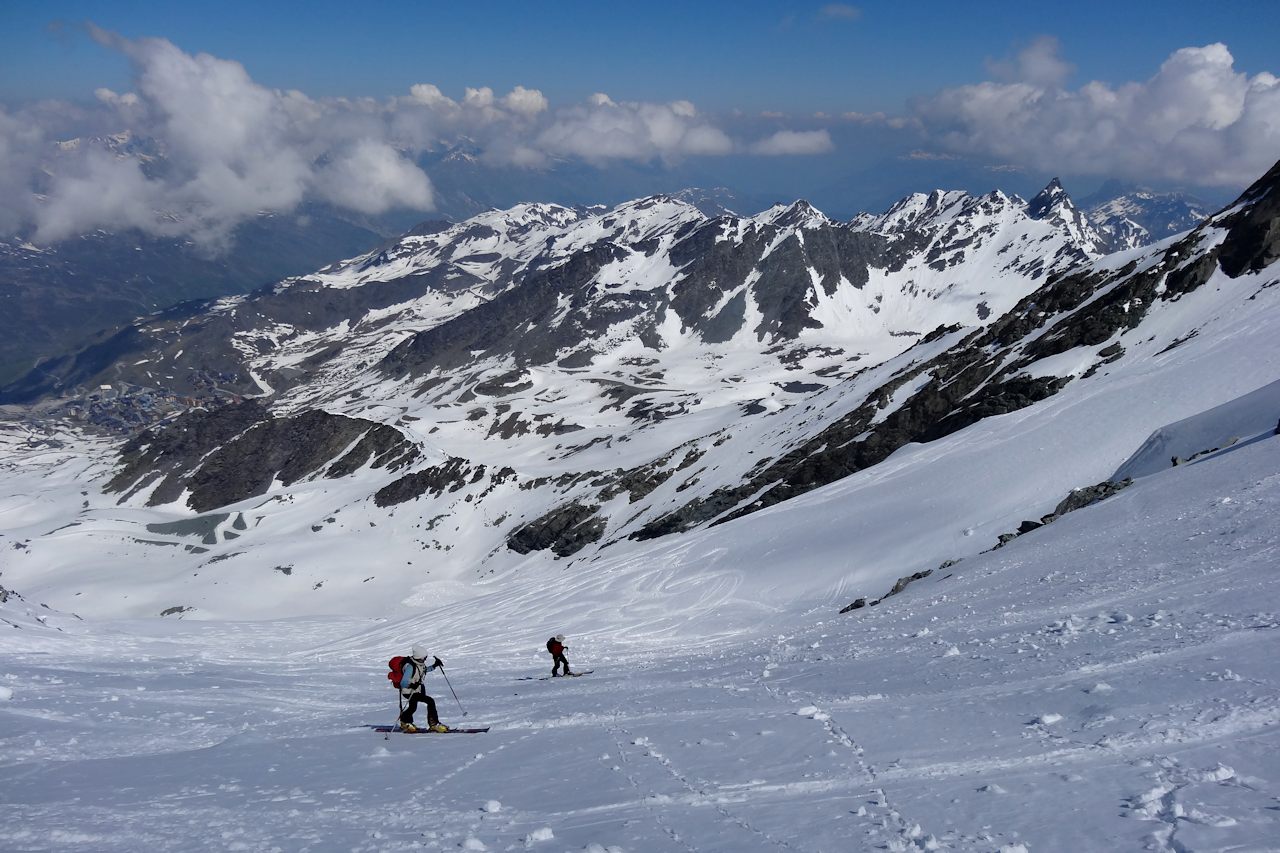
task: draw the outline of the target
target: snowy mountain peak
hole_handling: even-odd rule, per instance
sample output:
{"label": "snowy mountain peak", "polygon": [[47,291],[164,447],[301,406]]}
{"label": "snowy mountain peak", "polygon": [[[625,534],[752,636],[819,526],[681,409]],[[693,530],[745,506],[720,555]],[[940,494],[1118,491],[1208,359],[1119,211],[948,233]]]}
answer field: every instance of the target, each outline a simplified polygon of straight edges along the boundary
{"label": "snowy mountain peak", "polygon": [[1045,188],[1028,203],[1028,215],[1033,219],[1044,219],[1052,215],[1061,215],[1059,211],[1076,209],[1074,204],[1058,178],[1054,177]]}
{"label": "snowy mountain peak", "polygon": [[810,229],[830,225],[831,221],[826,215],[811,205],[808,201],[802,199],[789,204],[776,204],[754,217],[757,222],[782,228]]}
{"label": "snowy mountain peak", "polygon": [[466,221],[520,228],[535,225],[563,227],[577,221],[582,217],[582,213],[578,210],[560,205],[547,203],[532,202],[518,204],[506,209],[493,209]]}
{"label": "snowy mountain peak", "polygon": [[1093,257],[1098,257],[1108,252],[1112,241],[1099,230],[1089,217],[1076,206],[1058,178],[1054,177],[1045,188],[1027,204],[1027,215],[1034,220],[1052,222],[1068,233]]}
{"label": "snowy mountain peak", "polygon": [[903,198],[892,206],[882,215],[858,222],[882,233],[898,233],[919,227],[931,220],[937,220],[957,211],[973,197],[963,191],[953,191],[935,190],[929,193],[914,193]]}
{"label": "snowy mountain peak", "polygon": [[706,221],[707,217],[696,206],[673,196],[660,194],[627,201],[584,220],[580,228],[572,229],[556,245],[559,250],[584,245],[584,240],[605,239],[620,245],[633,244],[674,234],[684,228]]}

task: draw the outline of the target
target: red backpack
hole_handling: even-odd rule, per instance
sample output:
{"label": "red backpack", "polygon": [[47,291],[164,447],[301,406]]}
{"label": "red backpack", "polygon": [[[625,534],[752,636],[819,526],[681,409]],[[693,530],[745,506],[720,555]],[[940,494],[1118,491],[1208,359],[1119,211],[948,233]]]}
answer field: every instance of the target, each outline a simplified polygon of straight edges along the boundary
{"label": "red backpack", "polygon": [[403,667],[408,658],[404,656],[395,656],[388,661],[388,666],[390,670],[387,674],[387,678],[395,688],[399,688],[403,675]]}

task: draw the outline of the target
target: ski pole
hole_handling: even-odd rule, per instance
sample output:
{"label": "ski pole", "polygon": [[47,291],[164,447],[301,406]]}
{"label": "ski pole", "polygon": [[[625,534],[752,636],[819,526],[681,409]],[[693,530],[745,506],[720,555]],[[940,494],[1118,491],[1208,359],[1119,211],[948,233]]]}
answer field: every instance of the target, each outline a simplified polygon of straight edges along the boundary
{"label": "ski pole", "polygon": [[404,710],[404,702],[403,695],[397,685],[398,704],[399,706],[399,713],[394,724],[392,725],[390,730],[384,735],[384,739],[389,741],[391,732],[400,727],[400,718]]}
{"label": "ski pole", "polygon": [[446,674],[442,665],[440,668],[441,673],[445,680],[463,716],[467,716],[467,712],[463,708]]}

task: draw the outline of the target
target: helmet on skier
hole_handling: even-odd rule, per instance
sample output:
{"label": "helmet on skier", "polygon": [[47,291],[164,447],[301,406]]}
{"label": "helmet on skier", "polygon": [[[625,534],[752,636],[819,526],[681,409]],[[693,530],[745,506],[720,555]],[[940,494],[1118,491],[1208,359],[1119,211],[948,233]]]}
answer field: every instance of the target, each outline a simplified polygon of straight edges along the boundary
{"label": "helmet on skier", "polygon": [[410,655],[414,660],[423,661],[429,657],[427,650],[422,646],[418,645],[414,645],[411,650]]}
{"label": "helmet on skier", "polygon": [[558,634],[554,636],[556,641],[562,643],[565,641],[565,635],[561,634]]}

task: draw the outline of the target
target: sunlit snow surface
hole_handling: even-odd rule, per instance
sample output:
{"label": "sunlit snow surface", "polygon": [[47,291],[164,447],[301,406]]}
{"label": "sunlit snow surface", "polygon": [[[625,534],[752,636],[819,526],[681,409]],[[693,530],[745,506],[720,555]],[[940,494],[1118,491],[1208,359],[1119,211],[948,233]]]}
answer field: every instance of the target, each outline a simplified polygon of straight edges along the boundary
{"label": "sunlit snow surface", "polygon": [[[513,486],[467,508],[428,500],[380,509],[368,497],[392,474],[371,468],[337,481],[310,479],[196,518],[178,503],[156,508],[102,494],[115,447],[68,432],[30,436],[11,423],[0,428],[0,582],[19,593],[0,606],[0,850],[799,850],[1277,850],[1280,826],[1278,511],[1280,507],[1280,357],[1274,272],[1229,279],[1220,272],[1196,292],[1154,306],[1139,327],[1117,335],[1125,357],[1102,364],[1097,344],[1029,364],[1028,374],[1078,376],[1057,395],[926,444],[908,444],[878,465],[733,523],[641,543],[622,539],[571,561],[505,551],[501,526],[546,508]],[[852,409],[912,360],[933,358],[967,333],[961,329],[745,422],[732,384],[674,425],[640,428],[565,461],[544,445],[480,437],[486,428],[386,384],[346,411],[398,422],[434,459],[450,453],[539,475],[643,463],[683,442],[703,442],[705,474],[668,480],[646,498],[654,511],[742,479],[758,458],[780,454]],[[488,734],[383,738],[360,725],[390,723],[396,710],[383,663],[419,641],[442,658],[467,715],[437,673],[428,679],[446,723],[492,725]],[[530,369],[529,402],[583,416],[586,438],[618,431],[586,403],[586,384]],[[1118,471],[1136,476],[1128,490],[989,551],[999,536],[1051,511],[1070,489],[1103,481]],[[669,361],[673,395],[718,372],[692,343]],[[545,638],[567,633],[572,664],[595,671],[582,679],[549,680]],[[880,605],[838,615],[853,598],[882,596],[899,576],[936,569]],[[723,364],[752,382],[772,382],[730,351]],[[634,512],[620,495],[607,511],[622,525]],[[518,215],[556,219],[557,210],[530,207]]]}
{"label": "sunlit snow surface", "polygon": [[[615,577],[575,573],[552,588],[513,580],[492,592],[405,620],[309,619],[248,623],[175,621],[85,622],[12,598],[4,605],[0,657],[0,848],[7,850],[614,850],[633,851],[862,850],[1268,850],[1280,835],[1279,545],[1280,439],[1261,433],[1217,454],[1144,478],[1115,497],[923,580],[878,606],[840,616],[835,595],[773,607],[653,565],[617,566]],[[488,734],[388,738],[357,726],[391,721],[395,697],[383,680],[384,660],[417,639],[443,658],[466,717],[437,673],[428,678],[446,723],[492,725]],[[573,680],[529,680],[550,670],[542,644],[556,630],[569,633],[570,661],[593,674]],[[745,574],[786,573],[786,565],[763,553]]]}

